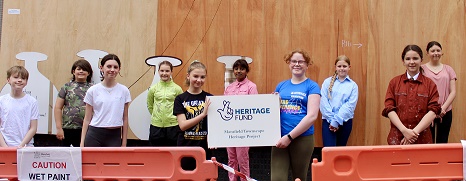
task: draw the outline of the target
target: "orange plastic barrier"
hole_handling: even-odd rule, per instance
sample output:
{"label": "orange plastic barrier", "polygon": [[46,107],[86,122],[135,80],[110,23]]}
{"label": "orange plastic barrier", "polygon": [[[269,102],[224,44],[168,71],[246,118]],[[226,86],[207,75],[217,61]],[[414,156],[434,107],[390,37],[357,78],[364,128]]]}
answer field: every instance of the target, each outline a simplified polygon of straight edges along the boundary
{"label": "orange plastic barrier", "polygon": [[[218,176],[218,168],[213,162],[205,160],[205,151],[199,147],[117,147],[93,148],[87,147],[82,149],[82,172],[84,180],[93,180],[97,181],[112,180],[130,180],[134,181],[143,180],[155,180],[159,181],[166,180],[191,180],[195,181],[206,180],[216,180]],[[0,148],[0,178],[17,179],[17,152],[16,148]],[[191,171],[182,170],[180,162],[182,157],[192,157],[196,159],[197,166],[195,170]]]}
{"label": "orange plastic barrier", "polygon": [[312,164],[312,181],[324,181],[361,180],[365,181],[374,180],[418,181],[435,180],[440,181],[463,180],[463,149],[461,144],[433,144],[411,145],[383,146],[358,146],[336,147],[324,147],[322,150],[322,162],[318,162],[315,158]]}

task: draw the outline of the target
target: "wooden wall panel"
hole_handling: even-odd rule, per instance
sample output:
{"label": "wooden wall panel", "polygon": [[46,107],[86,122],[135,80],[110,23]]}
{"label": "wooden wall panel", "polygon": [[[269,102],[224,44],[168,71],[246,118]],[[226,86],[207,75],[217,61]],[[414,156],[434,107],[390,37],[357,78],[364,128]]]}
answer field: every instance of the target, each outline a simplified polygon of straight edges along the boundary
{"label": "wooden wall panel", "polygon": [[265,46],[266,54],[266,60],[270,63],[267,63],[266,67],[265,76],[261,77],[266,81],[267,86],[266,88],[267,92],[274,92],[277,84],[285,79],[290,78],[290,71],[288,67],[283,58],[285,54],[289,53],[293,48],[291,43],[292,37],[291,30],[294,28],[291,22],[292,3],[285,1],[265,1],[265,8],[264,12],[265,16],[265,27],[266,42]]}
{"label": "wooden wall panel", "polygon": [[267,62],[265,58],[265,49],[266,37],[264,33],[265,27],[265,20],[263,12],[265,2],[257,0],[252,0],[246,1],[239,0],[235,1],[226,1],[230,3],[229,10],[230,14],[227,18],[229,21],[229,28],[231,33],[228,37],[230,44],[230,49],[224,52],[219,52],[220,54],[237,55],[241,55],[253,58],[253,61],[250,65],[250,71],[248,74],[248,78],[254,81],[258,88],[259,93],[270,93],[265,91],[266,89],[266,85],[263,76],[266,70]]}
{"label": "wooden wall panel", "polygon": [[[183,65],[174,68],[173,77],[175,82],[176,82],[185,89],[187,88],[184,84],[186,77],[186,72],[189,65],[193,60],[198,60],[206,64],[205,51],[203,51],[202,39],[205,33],[206,27],[210,21],[209,22],[206,16],[205,8],[206,4],[201,1],[160,1],[159,6],[164,8],[159,9],[159,30],[157,34],[157,44],[156,55],[166,55],[173,56],[183,59]],[[205,88],[210,91],[207,83]],[[166,25],[165,23],[169,23],[171,25]],[[208,76],[210,75],[210,71],[208,71]]]}

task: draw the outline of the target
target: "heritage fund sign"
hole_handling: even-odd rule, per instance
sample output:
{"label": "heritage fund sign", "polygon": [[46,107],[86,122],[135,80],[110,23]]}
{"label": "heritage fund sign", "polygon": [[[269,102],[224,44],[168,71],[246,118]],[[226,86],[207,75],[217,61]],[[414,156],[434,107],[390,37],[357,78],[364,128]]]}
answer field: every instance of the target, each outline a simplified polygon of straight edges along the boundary
{"label": "heritage fund sign", "polygon": [[34,147],[25,147],[17,150],[17,161],[18,179],[22,181],[33,181],[42,180],[57,181],[55,180],[73,181],[82,180],[82,164],[81,149],[72,147],[40,147],[42,148]]}
{"label": "heritage fund sign", "polygon": [[255,95],[245,95],[223,96],[211,96],[209,97],[211,104],[208,109],[208,144],[209,148],[231,147],[262,146],[274,146],[280,138],[280,119],[279,96],[271,94],[259,94]]}

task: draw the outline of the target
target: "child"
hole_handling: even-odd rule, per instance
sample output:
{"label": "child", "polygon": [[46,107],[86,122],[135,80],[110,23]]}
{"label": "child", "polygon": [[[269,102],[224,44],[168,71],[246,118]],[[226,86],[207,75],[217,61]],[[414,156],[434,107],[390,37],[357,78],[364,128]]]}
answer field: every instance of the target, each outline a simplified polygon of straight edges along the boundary
{"label": "child", "polygon": [[178,133],[181,132],[176,118],[173,114],[174,101],[175,97],[183,92],[180,86],[179,86],[171,79],[173,67],[169,61],[163,61],[158,65],[159,69],[160,81],[149,88],[147,99],[147,103],[148,109],[151,114],[151,123],[150,128],[149,141],[150,145],[155,146],[177,146]]}
{"label": "child", "polygon": [[280,104],[280,113],[281,137],[274,148],[272,146],[271,157],[271,180],[287,180],[290,167],[293,179],[300,178],[307,181],[307,175],[314,147],[314,123],[318,116],[320,99],[320,89],[318,83],[306,77],[306,72],[312,63],[308,54],[302,50],[296,50],[284,56],[284,61],[287,63],[291,73],[291,79],[285,80],[279,83],[276,87],[275,92],[278,93],[281,99]]}
{"label": "child", "polygon": [[437,115],[441,114],[441,108],[438,102],[439,96],[436,84],[430,79],[422,74],[421,63],[423,59],[423,53],[421,48],[416,45],[407,45],[403,50],[401,58],[406,70],[404,73],[393,78],[389,83],[386,94],[385,101],[385,107],[382,113],[383,116],[389,118],[391,123],[391,127],[387,139],[388,145],[422,144],[428,144],[433,142],[431,132],[428,128]]}
{"label": "child", "polygon": [[75,147],[79,147],[81,137],[83,120],[84,118],[86,106],[84,102],[84,98],[87,90],[92,86],[91,80],[93,73],[92,68],[88,61],[81,59],[73,63],[71,70],[73,76],[71,81],[67,83],[61,88],[57,98],[54,110],[57,133],[56,135],[57,139],[62,140],[62,146],[68,147],[71,145]]}
{"label": "child", "polygon": [[37,129],[39,114],[37,100],[31,96],[23,92],[23,88],[27,85],[29,74],[27,70],[22,66],[12,66],[7,72],[7,81],[11,88],[10,94],[7,94],[0,97],[0,147],[17,147],[21,148],[26,146],[31,147],[33,146],[33,137],[36,133]]}
{"label": "child", "polygon": [[87,92],[84,101],[86,104],[86,108],[82,131],[80,147],[94,147],[126,147],[128,127],[128,109],[131,98],[130,92],[126,86],[120,84],[115,80],[120,71],[121,65],[120,59],[115,54],[108,54],[102,58],[100,69],[103,76],[102,78],[102,82],[91,87]]}
{"label": "child", "polygon": [[[434,81],[438,89],[439,95],[439,103],[441,107],[441,112],[434,120],[431,127],[430,127],[434,143],[448,143],[448,139],[452,122],[452,104],[456,96],[456,83],[457,77],[454,69],[450,66],[442,62],[441,59],[443,57],[442,48],[441,44],[436,41],[432,41],[427,44],[426,52],[430,61],[420,66],[425,70],[422,74]],[[437,134],[436,134],[436,129],[437,127]]]}
{"label": "child", "polygon": [[[202,90],[202,87],[205,82],[207,71],[205,66],[201,62],[195,61],[188,66],[186,84],[189,86],[188,90],[176,97],[174,103],[173,115],[177,117],[178,124],[182,132],[178,138],[178,146],[195,146],[202,147],[206,152],[206,159],[210,159],[211,153],[207,146],[207,117],[208,107],[210,104],[210,100],[205,97],[213,95]],[[195,160],[188,158],[181,159],[181,165],[184,170],[193,170],[196,168],[196,164]]]}
{"label": "child", "polygon": [[[258,94],[257,87],[252,81],[248,80],[247,75],[249,71],[249,66],[246,60],[242,59],[238,59],[233,65],[233,69],[235,77],[236,77],[236,81],[231,84],[225,89],[224,94],[227,95],[239,95]],[[228,165],[233,168],[237,169],[239,163],[240,171],[249,177],[250,176],[249,161],[249,156],[248,152],[250,147],[227,147],[228,159]],[[238,177],[234,174],[229,172],[229,181],[236,181]]]}
{"label": "child", "polygon": [[352,129],[352,121],[358,98],[358,85],[349,77],[348,73],[351,67],[349,58],[344,55],[340,55],[336,60],[335,65],[336,70],[334,75],[324,80],[321,91],[320,110],[322,114],[322,135],[324,147],[331,146],[346,146],[349,137]]}

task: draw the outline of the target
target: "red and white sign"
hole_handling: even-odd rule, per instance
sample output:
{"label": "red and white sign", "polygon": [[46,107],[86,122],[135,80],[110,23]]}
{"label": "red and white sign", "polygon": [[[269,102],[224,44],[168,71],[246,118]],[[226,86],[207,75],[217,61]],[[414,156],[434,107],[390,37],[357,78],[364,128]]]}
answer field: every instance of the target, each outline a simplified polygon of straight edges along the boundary
{"label": "red and white sign", "polygon": [[25,147],[17,150],[17,161],[18,179],[22,181],[52,180],[62,180],[69,181],[82,180],[82,164],[81,149],[73,147]]}

